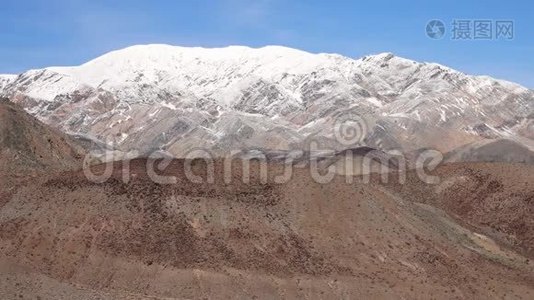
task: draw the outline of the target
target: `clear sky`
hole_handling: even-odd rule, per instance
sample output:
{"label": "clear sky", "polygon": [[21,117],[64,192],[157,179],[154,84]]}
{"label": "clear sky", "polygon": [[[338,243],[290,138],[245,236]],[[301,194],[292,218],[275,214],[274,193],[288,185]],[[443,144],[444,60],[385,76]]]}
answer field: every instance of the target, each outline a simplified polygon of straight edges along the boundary
{"label": "clear sky", "polygon": [[[534,0],[512,1],[378,1],[248,0],[189,0],[162,1],[136,0],[121,1],[83,0],[3,0],[0,4],[0,73],[18,73],[28,69],[59,65],[77,65],[109,51],[136,44],[159,43],[187,46],[206,46],[245,45],[255,47],[266,45],[283,45],[313,52],[333,52],[356,58],[368,54],[387,52],[415,60],[437,62],[470,74],[483,74],[520,83],[534,89]],[[514,38],[510,40],[453,40],[452,23],[455,19],[466,20],[514,20]],[[445,24],[445,36],[438,41],[427,37],[425,30],[427,21],[440,18]]]}

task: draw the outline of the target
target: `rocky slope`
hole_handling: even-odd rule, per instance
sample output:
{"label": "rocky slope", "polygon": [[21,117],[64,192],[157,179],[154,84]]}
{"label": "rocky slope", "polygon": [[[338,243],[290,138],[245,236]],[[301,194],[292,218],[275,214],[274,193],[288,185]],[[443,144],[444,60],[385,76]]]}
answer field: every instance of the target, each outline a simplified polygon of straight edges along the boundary
{"label": "rocky slope", "polygon": [[[61,299],[162,299],[295,298],[452,299],[530,299],[534,291],[534,273],[532,267],[532,223],[528,215],[532,208],[532,186],[526,185],[532,174],[532,167],[506,165],[492,166],[464,164],[439,168],[433,175],[439,174],[444,180],[438,185],[426,185],[409,175],[410,185],[383,184],[373,179],[368,185],[356,178],[350,185],[341,176],[326,184],[315,183],[306,169],[296,169],[291,180],[283,184],[274,183],[271,176],[265,185],[259,183],[258,169],[253,167],[251,183],[242,183],[241,165],[235,162],[230,183],[222,183],[222,162],[215,162],[215,183],[191,183],[184,174],[184,161],[175,160],[158,174],[177,176],[176,184],[158,184],[149,179],[145,159],[131,161],[130,182],[123,183],[122,163],[115,163],[113,177],[101,184],[89,181],[81,171],[37,178],[34,183],[20,188],[6,204],[0,207],[0,263],[1,273],[0,294],[1,298],[34,297]],[[507,172],[520,172],[521,181],[514,181],[501,176]],[[514,220],[508,216],[520,204],[525,214]],[[205,174],[205,164],[194,164],[196,174]],[[280,165],[270,165],[270,175],[280,174]]]}
{"label": "rocky slope", "polygon": [[[250,147],[285,150],[306,148],[311,139],[320,140],[320,145],[340,150],[364,144],[373,148],[412,150],[424,147],[434,147],[444,151],[486,138],[509,138],[532,147],[534,99],[533,91],[512,83],[483,76],[470,76],[435,63],[420,63],[386,53],[354,59],[334,54],[313,54],[285,47],[271,46],[255,49],[237,46],[211,49],[178,47],[166,45],[142,45],[111,52],[77,67],[54,67],[26,72],[16,77],[7,77],[0,86],[0,93],[45,122],[70,133],[75,133],[105,141],[123,150],[137,149],[143,154],[155,149],[165,149],[180,157],[197,146],[220,152]],[[355,119],[356,137],[335,138],[336,120]]]}
{"label": "rocky slope", "polygon": [[492,237],[499,241],[501,245],[506,245],[525,255],[531,260],[534,256],[534,221],[530,216],[534,209],[534,189],[532,185],[534,178],[534,165],[521,163],[455,163],[445,164],[432,173],[440,178],[439,184],[433,185],[422,185],[415,173],[410,173],[405,184],[400,185],[393,182],[387,188],[394,194],[402,199],[430,205],[444,209],[459,222],[479,232]]}
{"label": "rocky slope", "polygon": [[7,202],[11,194],[15,192],[18,186],[32,184],[36,177],[64,170],[77,169],[82,167],[85,151],[74,139],[42,123],[13,103],[5,99],[0,98],[0,206]]}
{"label": "rocky slope", "polygon": [[48,171],[62,169],[72,169],[81,168],[84,150],[73,139],[42,123],[27,113],[21,108],[6,99],[0,99],[0,165],[2,173],[22,171]]}

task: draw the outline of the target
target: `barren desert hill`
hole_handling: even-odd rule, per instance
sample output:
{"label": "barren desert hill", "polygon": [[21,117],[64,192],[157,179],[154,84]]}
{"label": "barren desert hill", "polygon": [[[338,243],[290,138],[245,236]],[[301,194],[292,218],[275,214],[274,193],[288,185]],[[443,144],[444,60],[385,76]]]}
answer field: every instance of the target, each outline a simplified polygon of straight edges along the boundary
{"label": "barren desert hill", "polygon": [[83,157],[85,151],[77,142],[66,135],[42,123],[12,102],[0,98],[0,205],[4,203],[18,185],[30,184],[34,178],[40,174],[64,170],[73,170],[81,168]]}
{"label": "barren desert hill", "polygon": [[[270,164],[268,182],[262,183],[257,169],[253,168],[250,183],[243,183],[240,162],[233,165],[231,182],[225,183],[221,160],[214,163],[214,183],[193,183],[185,177],[183,160],[175,160],[157,175],[176,176],[175,184],[159,184],[150,179],[146,159],[136,159],[130,162],[129,182],[124,183],[122,171],[123,162],[115,162],[111,178],[102,183],[90,182],[81,170],[37,178],[32,185],[21,187],[0,210],[0,263],[9,266],[2,293],[36,295],[46,298],[68,298],[68,294],[89,298],[96,294],[103,298],[240,298],[370,298],[451,299],[496,298],[529,299],[534,293],[534,272],[529,258],[532,253],[528,248],[533,231],[526,222],[523,235],[498,226],[489,231],[476,210],[457,215],[448,203],[458,203],[476,208],[483,202],[509,201],[508,196],[517,194],[507,211],[512,214],[514,205],[523,205],[525,209],[532,209],[533,202],[522,196],[534,193],[532,186],[525,184],[533,172],[530,166],[467,164],[445,165],[434,172],[444,178],[440,184],[429,187],[408,175],[409,187],[403,187],[394,181],[384,183],[373,181],[367,184],[357,179],[349,185],[341,175],[326,184],[316,183],[305,168],[295,169],[292,178],[283,184],[272,182],[272,175],[282,171],[281,165]],[[506,171],[522,172],[525,181],[518,183],[501,176]],[[192,166],[195,174],[205,176],[206,166],[200,163]],[[480,187],[470,182],[478,176],[488,176]],[[505,214],[490,210],[496,220],[506,221]],[[43,281],[55,283],[59,290],[49,290]],[[516,235],[518,243],[512,243],[506,238]],[[95,172],[105,167],[101,165],[92,168]]]}
{"label": "barren desert hill", "polygon": [[458,162],[462,161],[467,162],[504,162],[519,163],[534,164],[534,152],[525,145],[509,139],[488,139],[474,142],[461,146],[445,154],[445,160],[448,162]]}
{"label": "barren desert hill", "polygon": [[66,135],[42,123],[19,107],[15,104],[6,99],[0,99],[0,165],[2,173],[17,171],[21,171],[61,169],[73,169],[80,168],[83,155],[83,149],[76,144],[76,142]]}
{"label": "barren desert hill", "polygon": [[420,181],[415,172],[408,173],[406,184],[389,183],[388,188],[393,193],[406,200],[430,205],[441,208],[458,221],[467,226],[485,234],[492,236],[534,260],[534,222],[531,217],[534,212],[534,165],[519,163],[476,162],[474,163],[448,163],[443,165],[434,172],[440,179],[439,184],[433,185],[420,184]]}

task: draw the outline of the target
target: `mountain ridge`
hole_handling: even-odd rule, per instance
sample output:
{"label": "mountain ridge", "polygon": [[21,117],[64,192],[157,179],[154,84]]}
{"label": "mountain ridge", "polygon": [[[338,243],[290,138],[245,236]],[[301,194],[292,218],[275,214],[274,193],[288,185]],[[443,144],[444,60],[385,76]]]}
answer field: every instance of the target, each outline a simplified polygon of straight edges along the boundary
{"label": "mountain ridge", "polygon": [[512,138],[523,144],[531,143],[534,121],[530,115],[534,108],[534,92],[520,85],[484,76],[471,76],[436,63],[420,63],[385,53],[354,59],[336,54],[315,54],[280,46],[257,48],[234,46],[223,48],[193,48],[154,44],[133,46],[110,52],[77,67],[54,67],[24,72],[0,89],[0,94],[24,106],[26,110],[43,121],[67,132],[94,136],[98,140],[112,139],[123,150],[139,149],[143,152],[152,149],[170,150],[173,154],[180,155],[197,146],[224,152],[236,148],[256,147],[278,149],[298,148],[312,136],[329,139],[323,144],[341,151],[344,146],[335,141],[334,123],[342,116],[356,114],[368,127],[361,140],[362,144],[382,149],[435,147],[450,150],[444,142],[432,141],[405,142],[413,132],[425,132],[428,137],[439,131],[446,131],[445,135],[456,136],[453,147],[488,138]]}

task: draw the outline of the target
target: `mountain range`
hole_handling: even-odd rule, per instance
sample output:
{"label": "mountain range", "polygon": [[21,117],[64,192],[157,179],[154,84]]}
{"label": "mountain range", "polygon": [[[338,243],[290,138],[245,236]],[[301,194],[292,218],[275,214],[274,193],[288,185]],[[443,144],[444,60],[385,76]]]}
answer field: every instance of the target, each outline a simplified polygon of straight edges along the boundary
{"label": "mountain range", "polygon": [[[479,143],[485,140],[505,138],[530,149],[534,149],[534,91],[517,84],[484,76],[471,76],[436,63],[422,63],[385,53],[355,59],[335,54],[315,54],[279,46],[256,48],[233,46],[222,48],[191,48],[166,45],[139,45],[111,52],[78,66],[30,70],[20,75],[0,75],[0,95],[18,104],[41,121],[81,139],[102,143],[119,151],[138,150],[141,155],[156,150],[165,150],[178,157],[200,147],[221,154],[237,149],[256,148],[278,150],[306,149],[313,140],[321,147],[337,150],[365,146],[386,150],[396,149],[406,152],[432,147],[445,153],[470,143]],[[338,123],[347,121],[354,137],[339,140]]]}
{"label": "mountain range", "polygon": [[[353,59],[333,54],[313,54],[283,47],[206,49],[147,44],[112,52],[78,67],[53,67],[0,77],[0,299],[346,299],[530,299],[534,291],[534,212],[533,91],[512,83],[481,76],[470,76],[435,63],[418,63],[388,53]],[[427,181],[419,169],[401,170],[402,154],[409,160],[430,148],[441,150],[445,163],[425,171],[437,181]],[[235,159],[227,170],[227,159],[218,157],[209,162],[190,160],[183,156],[199,147],[221,155],[233,150],[250,150],[237,157],[250,158],[265,149],[267,164]],[[90,149],[113,153],[113,162],[100,165],[101,160],[83,160]],[[159,165],[160,160],[145,156],[162,149],[177,157]],[[289,169],[282,162],[295,155],[293,168],[283,183],[276,179]],[[321,181],[315,174],[334,169],[331,180]],[[138,158],[121,160],[130,150],[138,150]],[[174,177],[175,182],[159,182],[154,175]],[[101,181],[89,176],[88,172],[110,176]],[[206,180],[192,180],[191,173]]]}

